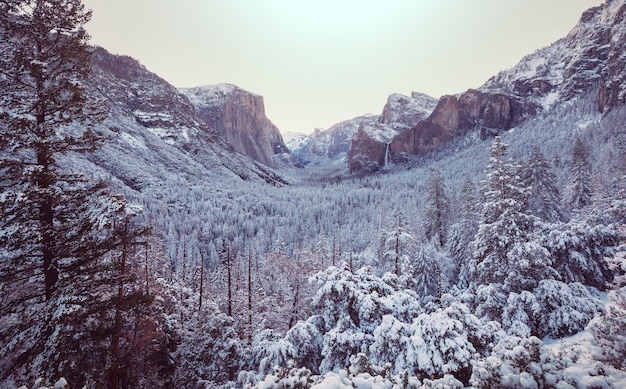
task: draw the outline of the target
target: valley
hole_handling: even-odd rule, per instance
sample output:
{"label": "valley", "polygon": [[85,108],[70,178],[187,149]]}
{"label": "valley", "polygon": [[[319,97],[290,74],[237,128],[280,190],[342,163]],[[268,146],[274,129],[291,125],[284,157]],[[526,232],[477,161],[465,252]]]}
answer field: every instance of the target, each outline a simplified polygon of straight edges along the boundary
{"label": "valley", "polygon": [[[66,30],[60,24],[44,35],[21,26],[42,26],[72,15],[74,22],[88,17],[68,0],[60,8],[36,1],[38,11],[58,17],[49,20],[15,4],[1,3],[0,32],[0,138],[0,388],[97,387],[124,388],[509,388],[620,388],[626,386],[626,240],[626,85],[623,81],[626,0],[611,0],[584,13],[568,36],[534,53],[474,89],[436,99],[417,92],[391,95],[379,114],[362,115],[300,138],[292,151],[265,112],[263,97],[230,84],[178,89],[130,57],[111,54],[103,48],[89,46],[80,28]],[[53,47],[44,59],[31,38]]]}

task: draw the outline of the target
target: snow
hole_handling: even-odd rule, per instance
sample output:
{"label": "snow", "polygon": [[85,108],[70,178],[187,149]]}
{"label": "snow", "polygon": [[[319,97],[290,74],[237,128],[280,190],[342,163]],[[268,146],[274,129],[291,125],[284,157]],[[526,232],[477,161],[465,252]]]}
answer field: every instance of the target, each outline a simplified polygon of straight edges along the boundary
{"label": "snow", "polygon": [[223,104],[227,97],[239,90],[243,91],[255,97],[261,98],[261,96],[244,90],[241,88],[232,84],[222,83],[223,84],[208,85],[191,88],[180,88],[179,91],[187,97],[193,105],[193,106],[201,108],[213,106],[223,105]]}
{"label": "snow", "polygon": [[145,142],[144,142],[140,139],[126,132],[121,132],[120,134],[121,138],[133,148],[141,149],[146,150],[147,148]]}

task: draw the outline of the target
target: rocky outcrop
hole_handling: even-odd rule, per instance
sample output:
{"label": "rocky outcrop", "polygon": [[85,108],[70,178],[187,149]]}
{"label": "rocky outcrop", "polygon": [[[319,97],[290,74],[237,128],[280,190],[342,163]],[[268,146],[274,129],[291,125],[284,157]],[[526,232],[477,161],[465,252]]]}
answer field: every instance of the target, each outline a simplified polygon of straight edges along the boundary
{"label": "rocky outcrop", "polygon": [[442,97],[431,115],[426,119],[421,121],[410,130],[404,132],[392,140],[390,149],[394,158],[406,154],[413,154],[427,152],[448,142],[455,136],[464,134],[473,129],[479,129],[484,136],[504,130],[508,130],[528,116],[536,114],[537,108],[533,103],[526,104],[518,99],[501,94],[490,94],[475,90],[469,90],[459,96],[446,96]]}
{"label": "rocky outcrop", "polygon": [[626,104],[626,62],[624,59],[624,53],[626,53],[626,3],[623,1],[614,1],[608,3],[597,18],[602,19],[604,18],[610,22],[610,40],[607,57],[607,64],[600,76],[599,106],[600,112],[606,112],[617,106]]}
{"label": "rocky outcrop", "polygon": [[356,172],[369,173],[377,171],[388,163],[389,151],[389,144],[392,138],[398,133],[378,121],[365,121],[360,126],[358,130],[352,138],[352,143],[348,158],[350,172]]}
{"label": "rocky outcrop", "polygon": [[387,102],[380,117],[380,122],[396,131],[400,132],[413,127],[426,118],[433,112],[437,104],[437,100],[427,95],[416,92],[412,92],[411,97],[400,94],[393,94],[388,97]]}
{"label": "rocky outcrop", "polygon": [[207,86],[181,90],[189,99],[195,107],[200,119],[221,135],[233,146],[235,150],[271,167],[275,166],[274,155],[290,154],[278,129],[266,116],[262,97],[229,84],[222,84],[212,86]]}

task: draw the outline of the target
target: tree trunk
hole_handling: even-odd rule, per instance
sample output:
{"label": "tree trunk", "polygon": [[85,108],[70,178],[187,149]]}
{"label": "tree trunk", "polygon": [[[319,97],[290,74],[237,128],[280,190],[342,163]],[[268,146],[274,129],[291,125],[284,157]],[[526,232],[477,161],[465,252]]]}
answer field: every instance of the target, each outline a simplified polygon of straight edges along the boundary
{"label": "tree trunk", "polygon": [[118,292],[116,304],[115,320],[113,330],[113,334],[111,342],[111,351],[112,363],[109,380],[109,388],[113,389],[117,389],[118,385],[119,369],[119,347],[122,329],[122,308],[124,297],[124,287],[125,269],[127,257],[128,243],[128,230],[129,218],[127,215],[122,233],[122,250],[120,262],[120,268],[118,284]]}
{"label": "tree trunk", "polygon": [[227,310],[228,316],[232,317],[232,287],[231,272],[230,251],[230,246],[228,246],[227,251],[227,271],[228,293],[228,305]]}
{"label": "tree trunk", "polygon": [[47,301],[51,299],[53,293],[56,289],[59,273],[55,256],[53,249],[56,243],[54,233],[54,220],[53,197],[49,191],[53,181],[49,166],[50,158],[48,150],[41,146],[37,151],[38,164],[43,168],[37,177],[37,184],[42,194],[40,201],[39,214],[39,226],[41,230],[42,238],[42,256],[45,291],[45,296]]}

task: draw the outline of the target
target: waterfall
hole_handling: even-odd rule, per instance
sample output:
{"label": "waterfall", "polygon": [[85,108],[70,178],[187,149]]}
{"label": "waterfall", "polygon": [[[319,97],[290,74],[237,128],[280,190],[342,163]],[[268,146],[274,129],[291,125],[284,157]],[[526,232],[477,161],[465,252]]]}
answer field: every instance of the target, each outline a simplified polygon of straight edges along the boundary
{"label": "waterfall", "polygon": [[385,157],[384,162],[384,166],[388,166],[389,160],[388,162],[389,147],[390,143],[388,143],[386,144]]}

